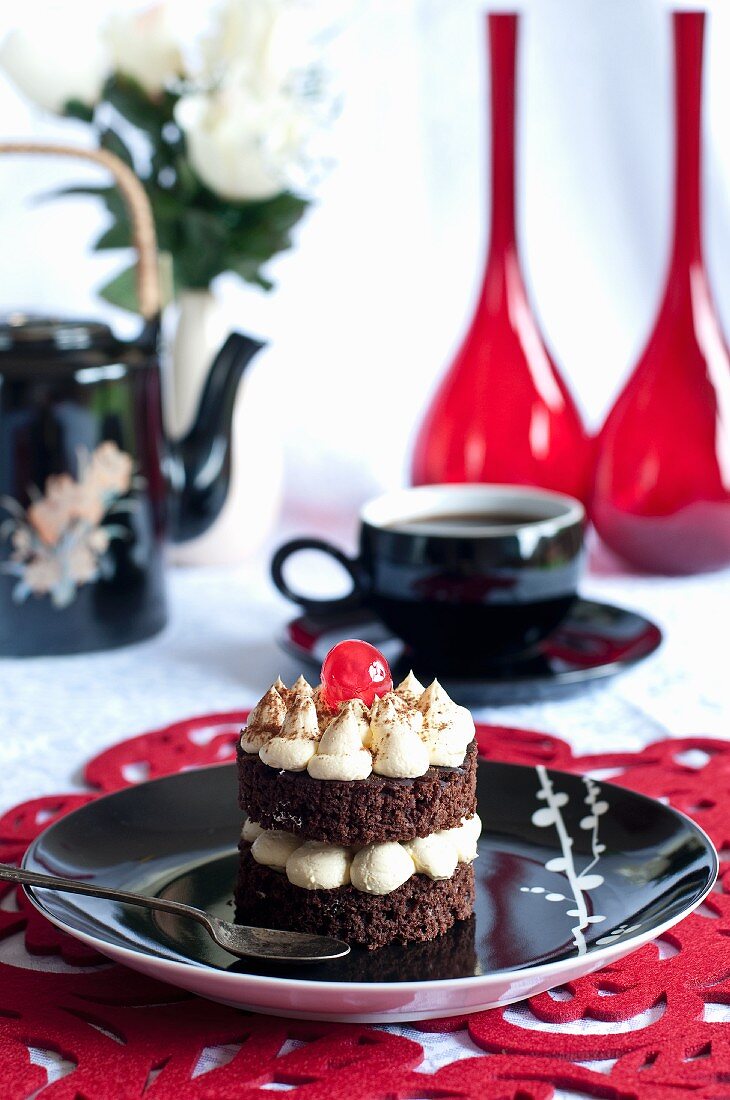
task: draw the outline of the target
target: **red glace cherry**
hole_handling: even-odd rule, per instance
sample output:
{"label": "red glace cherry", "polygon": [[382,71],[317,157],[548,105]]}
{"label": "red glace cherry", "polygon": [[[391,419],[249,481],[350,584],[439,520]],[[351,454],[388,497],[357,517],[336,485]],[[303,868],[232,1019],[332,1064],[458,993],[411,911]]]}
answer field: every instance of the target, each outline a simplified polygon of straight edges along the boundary
{"label": "red glace cherry", "polygon": [[347,639],[334,646],[325,657],[321,670],[322,698],[334,710],[343,700],[359,698],[368,706],[372,705],[375,695],[381,697],[393,689],[393,681],[387,661],[377,648],[361,640]]}

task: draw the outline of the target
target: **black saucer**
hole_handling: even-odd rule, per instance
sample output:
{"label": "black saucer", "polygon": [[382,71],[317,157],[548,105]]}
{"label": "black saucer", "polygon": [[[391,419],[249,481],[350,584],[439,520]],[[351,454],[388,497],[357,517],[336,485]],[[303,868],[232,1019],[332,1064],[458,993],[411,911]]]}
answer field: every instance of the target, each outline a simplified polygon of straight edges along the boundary
{"label": "black saucer", "polygon": [[522,703],[566,694],[625,670],[655,652],[663,638],[658,626],[640,614],[609,604],[578,598],[564,622],[531,653],[503,663],[487,663],[478,673],[442,675],[408,649],[368,612],[359,611],[328,618],[299,617],[288,624],[279,642],[282,648],[299,662],[318,670],[328,650],[341,639],[359,637],[377,646],[387,657],[395,679],[402,678],[411,667],[423,682],[437,674],[448,692],[459,702],[486,705]]}

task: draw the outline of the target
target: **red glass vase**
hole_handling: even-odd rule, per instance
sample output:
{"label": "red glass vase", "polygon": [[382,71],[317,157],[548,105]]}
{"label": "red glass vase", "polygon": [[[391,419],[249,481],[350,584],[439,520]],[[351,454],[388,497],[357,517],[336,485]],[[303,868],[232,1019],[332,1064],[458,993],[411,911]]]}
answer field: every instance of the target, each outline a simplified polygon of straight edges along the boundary
{"label": "red glass vase", "polygon": [[491,225],[488,255],[478,303],[469,330],[428,411],[417,436],[412,464],[412,483],[479,482],[528,484],[565,492],[585,500],[591,474],[591,447],[569,392],[547,350],[528,299],[518,253],[515,219],[515,71],[518,19],[515,14],[489,14],[486,25],[490,61],[491,109]]}
{"label": "red glass vase", "polygon": [[599,436],[592,518],[603,541],[622,557],[645,570],[668,573],[690,573],[718,568],[730,562],[730,363],[712,299],[701,245],[701,108],[704,14],[700,12],[673,13],[676,122],[674,224],[672,251],[666,285],[654,329],[636,369],[608,417]]}

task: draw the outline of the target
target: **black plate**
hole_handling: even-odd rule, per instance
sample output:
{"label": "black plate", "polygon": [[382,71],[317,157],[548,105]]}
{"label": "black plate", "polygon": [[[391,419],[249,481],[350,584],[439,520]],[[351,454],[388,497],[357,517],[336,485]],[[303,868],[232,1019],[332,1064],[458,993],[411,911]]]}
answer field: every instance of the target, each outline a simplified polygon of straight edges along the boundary
{"label": "black plate", "polygon": [[[197,924],[106,901],[35,890],[35,903],[56,922],[108,946],[129,948],[137,953],[235,972],[298,979],[372,983],[455,979],[517,971],[573,959],[649,935],[689,911],[710,890],[717,872],[717,857],[706,835],[688,819],[663,804],[616,786],[538,767],[482,762],[479,767],[479,808],[484,826],[475,870],[478,883],[476,917],[431,944],[369,952],[355,949],[347,960],[311,967],[254,964],[235,960],[213,944]],[[170,776],[98,799],[57,822],[32,844],[24,864],[31,868],[149,894],[165,894],[232,920],[231,898],[241,817],[236,804],[236,767],[225,765]],[[573,845],[560,840],[561,828]]]}
{"label": "black plate", "polygon": [[[662,632],[658,626],[638,613],[609,604],[578,598],[566,620],[531,654],[507,662],[486,664],[480,676],[439,676],[448,692],[460,703],[476,705],[497,705],[526,702],[568,694],[627,669],[655,652],[662,642]],[[426,666],[368,612],[356,611],[344,616],[317,619],[302,616],[289,623],[279,641],[281,647],[299,663],[304,662],[318,672],[328,650],[339,641],[351,637],[359,637],[377,646],[387,657],[396,680],[402,678],[411,667],[422,682],[427,682],[439,672]]]}

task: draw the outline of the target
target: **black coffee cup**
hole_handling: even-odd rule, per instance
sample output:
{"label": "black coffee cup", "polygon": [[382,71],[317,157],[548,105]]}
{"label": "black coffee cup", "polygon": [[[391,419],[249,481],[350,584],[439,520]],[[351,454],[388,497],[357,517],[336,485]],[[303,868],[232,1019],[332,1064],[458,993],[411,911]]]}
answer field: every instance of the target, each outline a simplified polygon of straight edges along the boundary
{"label": "black coffee cup", "polygon": [[[422,658],[445,672],[529,652],[565,618],[575,598],[583,561],[585,514],[580,502],[568,496],[532,487],[478,484],[425,486],[388,493],[369,502],[361,510],[359,555],[352,559],[326,541],[314,538],[297,538],[280,547],[271,562],[272,579],[280,592],[319,620],[361,608],[367,608]],[[334,557],[351,575],[353,590],[341,599],[318,599],[294,592],[283,577],[285,560],[301,550],[319,550]]]}

